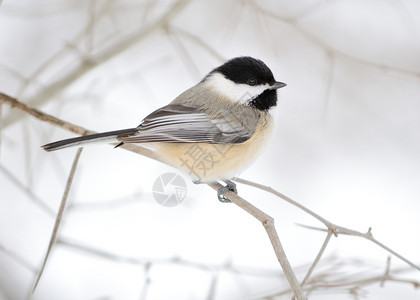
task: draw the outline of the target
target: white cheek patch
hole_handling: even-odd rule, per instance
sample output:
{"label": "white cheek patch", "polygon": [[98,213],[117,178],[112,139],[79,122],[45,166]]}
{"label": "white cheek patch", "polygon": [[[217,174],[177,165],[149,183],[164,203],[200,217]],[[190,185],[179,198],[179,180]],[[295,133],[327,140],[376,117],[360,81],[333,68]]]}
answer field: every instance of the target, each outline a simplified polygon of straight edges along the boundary
{"label": "white cheek patch", "polygon": [[210,87],[215,91],[221,94],[233,102],[247,104],[247,103],[261,94],[267,89],[270,88],[268,84],[252,86],[245,84],[238,84],[226,78],[220,73],[215,73],[206,78],[206,83]]}

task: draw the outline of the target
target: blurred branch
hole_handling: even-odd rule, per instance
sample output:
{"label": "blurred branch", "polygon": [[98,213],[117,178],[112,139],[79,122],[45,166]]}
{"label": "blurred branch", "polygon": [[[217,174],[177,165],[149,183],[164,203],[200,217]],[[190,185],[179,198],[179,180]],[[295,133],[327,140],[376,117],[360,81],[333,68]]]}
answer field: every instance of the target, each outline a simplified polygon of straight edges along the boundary
{"label": "blurred branch", "polygon": [[223,271],[250,276],[272,278],[283,278],[284,276],[282,272],[274,270],[258,268],[252,268],[233,266],[230,264],[207,264],[186,260],[179,257],[165,258],[160,259],[158,258],[140,258],[121,255],[102,250],[79,242],[61,237],[57,239],[56,246],[60,245],[66,247],[91,255],[112,261],[121,263],[144,266],[162,264],[168,264],[183,265],[205,271]]}
{"label": "blurred branch", "polygon": [[313,1],[306,3],[305,4],[305,5],[300,11],[290,18],[291,19],[295,20],[300,19],[306,16],[306,15],[315,13],[321,9],[325,8],[325,6],[330,4],[335,0],[321,0],[317,1]]}
{"label": "blurred branch", "polygon": [[[278,15],[269,10],[266,9],[254,0],[245,1],[254,9],[258,10],[267,16],[277,20],[288,24],[294,27],[297,31],[315,44],[319,45],[320,47],[324,49],[328,52],[333,53],[339,56],[371,66],[376,68],[389,70],[412,76],[420,77],[420,73],[413,71],[408,70],[401,68],[377,63],[359,58],[346,53],[333,47],[325,42],[320,38],[312,33],[307,29],[303,26],[299,24],[299,19],[295,19],[294,17],[289,18]],[[327,4],[327,2],[323,4]]]}
{"label": "blurred branch", "polygon": [[200,79],[201,75],[196,65],[187,49],[177,35],[169,26],[165,26],[164,28],[167,36],[170,42],[173,46],[175,50],[191,74],[194,80]]}
{"label": "blurred branch", "polygon": [[329,230],[327,235],[322,246],[317,255],[315,259],[304,278],[301,284],[302,288],[304,286],[311,276],[316,267],[320,260],[326,248],[329,243],[331,237],[333,233],[333,231],[331,230]]}
{"label": "blurred branch", "polygon": [[[420,288],[420,283],[418,280],[399,277],[398,274],[409,272],[406,268],[400,268],[389,272],[366,275],[371,270],[365,270],[353,275],[343,275],[342,270],[347,264],[334,264],[332,268],[318,274],[308,281],[304,288],[307,293],[316,292],[321,295],[324,292],[329,294],[334,293],[348,293],[355,296],[361,296],[362,289],[372,285],[378,284],[382,285],[383,282],[391,282],[411,285],[415,288]],[[280,291],[266,295],[265,298],[269,299],[279,297],[290,293],[290,289],[285,289]],[[366,262],[359,262],[361,268],[366,267]],[[350,262],[351,266],[355,264],[355,262]],[[387,259],[387,269],[389,264]],[[372,265],[367,268],[371,269]]]}
{"label": "blurred branch", "polygon": [[399,278],[393,275],[379,275],[370,277],[363,278],[356,280],[347,280],[349,281],[343,280],[334,282],[326,283],[315,283],[316,288],[323,288],[327,289],[334,288],[339,288],[348,287],[349,290],[354,290],[359,289],[366,286],[378,283],[387,282],[395,282],[404,283],[412,285],[415,289],[420,287],[420,282],[416,280],[412,279]]}
{"label": "blurred branch", "polygon": [[0,251],[4,253],[10,257],[18,263],[33,273],[35,273],[36,272],[35,267],[31,265],[28,261],[25,260],[21,257],[15,253],[7,249],[0,244]]}
{"label": "blurred branch", "polygon": [[[162,28],[179,13],[180,13],[191,0],[178,0],[158,19],[150,24],[149,26],[143,27],[137,31],[124,37],[119,41],[98,52],[98,54],[84,58],[80,65],[76,66],[74,69],[60,77],[55,81],[48,85],[48,87],[27,101],[31,105],[37,107],[42,105],[62,91],[68,86],[96,67],[104,63],[143,40],[155,31]],[[4,126],[6,127],[19,120],[22,115],[17,115],[13,114],[5,119]]]}
{"label": "blurred branch", "polygon": [[101,7],[97,10],[95,18],[91,18],[86,26],[78,33],[70,44],[70,46],[68,43],[61,49],[55,54],[53,55],[44,63],[38,68],[29,76],[25,79],[17,94],[17,97],[21,97],[24,91],[25,91],[29,84],[32,84],[37,81],[37,77],[41,74],[57,61],[64,55],[68,52],[69,48],[72,45],[76,45],[83,40],[87,32],[92,32],[95,25],[95,22],[103,16],[108,10],[115,1],[116,0],[108,0],[103,2]]}
{"label": "blurred branch", "polygon": [[134,204],[140,202],[142,199],[143,193],[140,192],[136,192],[130,195],[109,200],[101,201],[89,202],[85,202],[71,203],[68,207],[68,211],[73,210],[93,211],[96,212],[100,210],[112,210],[117,208],[126,206]]}
{"label": "blurred branch", "polygon": [[32,200],[36,206],[40,207],[39,208],[50,216],[55,216],[55,213],[53,209],[48,206],[45,202],[36,195],[17,178],[7,169],[4,166],[0,165],[0,170],[9,180],[12,183],[16,186]]}
{"label": "blurred branch", "polygon": [[384,275],[383,276],[383,280],[381,282],[381,287],[385,286],[384,285],[384,283],[387,277],[389,277],[390,273],[391,261],[391,256],[388,256],[387,261],[387,262]]}
{"label": "blurred branch", "polygon": [[219,278],[219,272],[214,272],[212,275],[208,292],[206,299],[207,300],[211,300],[215,299],[216,293],[217,285]]}
{"label": "blurred branch", "polygon": [[142,288],[141,294],[139,299],[142,300],[147,300],[147,295],[151,281],[150,274],[150,270],[153,264],[147,263],[144,265],[144,277],[145,277]]}
{"label": "blurred branch", "polygon": [[173,25],[171,25],[171,29],[176,32],[183,36],[184,36],[192,41],[207,51],[213,56],[221,63],[227,61],[227,58],[223,57],[218,51],[213,48],[203,40],[199,37],[179,27],[177,27]]}
{"label": "blurred branch", "polygon": [[67,201],[70,190],[72,184],[79,159],[83,148],[79,148],[76,153],[71,169],[70,173],[68,177],[64,192],[56,218],[55,223],[46,254],[41,268],[39,272],[35,283],[33,289],[34,292],[36,288],[42,275],[44,270],[51,251],[54,245],[57,238],[58,232],[60,226],[64,211]]}

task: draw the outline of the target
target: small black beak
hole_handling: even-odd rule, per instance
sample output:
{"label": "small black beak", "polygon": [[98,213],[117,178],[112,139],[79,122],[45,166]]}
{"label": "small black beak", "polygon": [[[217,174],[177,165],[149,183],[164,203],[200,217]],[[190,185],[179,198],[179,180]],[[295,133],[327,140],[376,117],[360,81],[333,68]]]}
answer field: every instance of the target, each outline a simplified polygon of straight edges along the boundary
{"label": "small black beak", "polygon": [[287,86],[285,85],[288,85],[282,82],[275,82],[271,85],[270,85],[269,89],[274,90]]}

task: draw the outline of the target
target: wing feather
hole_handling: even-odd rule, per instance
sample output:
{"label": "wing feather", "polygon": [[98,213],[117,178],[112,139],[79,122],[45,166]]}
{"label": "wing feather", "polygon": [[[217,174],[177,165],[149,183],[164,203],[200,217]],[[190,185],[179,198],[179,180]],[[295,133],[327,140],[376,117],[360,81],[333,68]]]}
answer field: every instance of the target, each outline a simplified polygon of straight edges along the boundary
{"label": "wing feather", "polygon": [[201,142],[214,143],[240,143],[245,141],[251,137],[255,130],[255,126],[250,126],[245,121],[247,116],[241,116],[236,113],[234,118],[229,114],[221,114],[212,119],[205,113],[198,108],[176,104],[170,104],[148,115],[137,128],[136,133],[123,134],[118,137],[119,141],[126,143],[163,142],[186,143],[197,143]]}

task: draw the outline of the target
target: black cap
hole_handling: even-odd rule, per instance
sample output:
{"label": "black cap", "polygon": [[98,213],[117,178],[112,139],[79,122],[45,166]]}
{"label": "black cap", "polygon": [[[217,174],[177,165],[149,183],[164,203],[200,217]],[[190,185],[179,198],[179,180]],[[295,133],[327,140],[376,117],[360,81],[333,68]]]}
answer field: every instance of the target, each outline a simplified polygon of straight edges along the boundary
{"label": "black cap", "polygon": [[236,83],[247,84],[253,85],[268,84],[272,85],[276,82],[274,78],[273,74],[269,67],[262,61],[251,57],[238,57],[230,60],[221,66],[213,70],[210,74],[217,72],[221,73],[227,78],[231,80]]}

